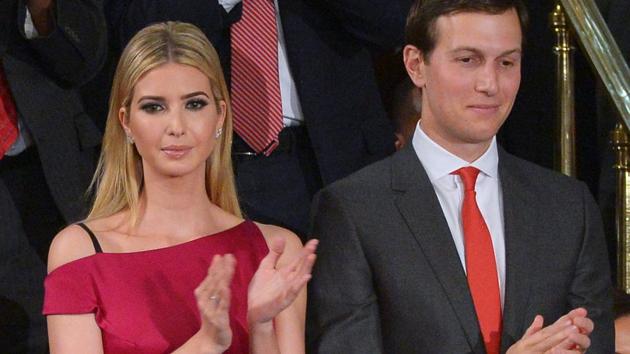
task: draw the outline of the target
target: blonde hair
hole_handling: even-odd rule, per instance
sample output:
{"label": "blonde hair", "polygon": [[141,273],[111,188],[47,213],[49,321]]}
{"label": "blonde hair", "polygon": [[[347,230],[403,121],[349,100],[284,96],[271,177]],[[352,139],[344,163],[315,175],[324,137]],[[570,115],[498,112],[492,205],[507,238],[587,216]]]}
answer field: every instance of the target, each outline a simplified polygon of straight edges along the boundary
{"label": "blonde hair", "polygon": [[232,131],[232,116],[228,91],[217,53],[203,33],[194,25],[178,22],[164,22],[149,26],[138,32],[131,40],[123,52],[118,64],[112,86],[106,126],[100,158],[90,187],[95,193],[95,199],[87,219],[107,217],[123,210],[129,209],[130,225],[136,226],[139,214],[139,199],[143,186],[142,160],[133,144],[127,143],[125,133],[119,119],[119,110],[124,107],[128,113],[133,94],[134,87],[142,76],[151,70],[167,63],[177,63],[191,66],[201,71],[208,77],[217,109],[220,109],[220,101],[224,101],[226,109],[223,131],[206,163],[206,189],[209,200],[224,210],[237,216],[242,217],[237,198],[231,159]]}

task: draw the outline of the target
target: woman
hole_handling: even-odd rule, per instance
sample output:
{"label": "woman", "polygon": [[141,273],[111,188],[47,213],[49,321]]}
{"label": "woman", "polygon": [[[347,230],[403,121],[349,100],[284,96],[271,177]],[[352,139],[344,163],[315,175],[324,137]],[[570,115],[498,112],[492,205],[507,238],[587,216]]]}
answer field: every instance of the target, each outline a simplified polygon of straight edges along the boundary
{"label": "woman", "polygon": [[50,248],[44,312],[47,316],[51,353],[161,353],[166,352],[189,353],[304,353],[305,288],[315,257],[316,240],[303,247],[295,235],[285,229],[243,221],[236,197],[231,162],[232,123],[228,94],[217,55],[205,36],[194,25],[168,22],[147,27],[134,37],[122,54],[113,83],[108,118],[101,156],[93,184],[96,188],[95,201],[86,222],[68,227],[56,236]]}

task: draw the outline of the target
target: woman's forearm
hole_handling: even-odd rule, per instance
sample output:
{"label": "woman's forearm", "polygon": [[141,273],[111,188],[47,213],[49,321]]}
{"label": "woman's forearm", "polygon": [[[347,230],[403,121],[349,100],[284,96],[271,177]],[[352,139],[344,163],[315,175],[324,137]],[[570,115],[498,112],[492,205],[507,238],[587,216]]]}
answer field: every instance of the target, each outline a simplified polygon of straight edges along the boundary
{"label": "woman's forearm", "polygon": [[172,353],[175,354],[218,354],[223,353],[226,349],[221,348],[217,345],[206,338],[199,332],[198,332],[193,336],[181,346]]}
{"label": "woman's forearm", "polygon": [[250,354],[280,354],[280,352],[274,327],[273,321],[256,324],[250,324]]}

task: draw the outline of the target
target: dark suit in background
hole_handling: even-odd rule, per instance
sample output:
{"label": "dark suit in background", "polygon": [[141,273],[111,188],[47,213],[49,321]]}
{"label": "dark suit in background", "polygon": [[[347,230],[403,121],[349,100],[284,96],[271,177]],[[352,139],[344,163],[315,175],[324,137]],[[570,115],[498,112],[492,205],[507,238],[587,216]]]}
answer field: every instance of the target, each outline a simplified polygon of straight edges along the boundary
{"label": "dark suit in background", "polygon": [[[404,23],[411,0],[358,2],[348,0],[338,1],[305,0],[278,0],[278,6],[286,47],[289,67],[296,85],[305,123],[305,133],[283,133],[280,138],[288,141],[270,157],[234,157],[239,196],[246,213],[256,220],[283,225],[305,236],[312,195],[320,188],[374,161],[381,159],[394,151],[394,138],[392,128],[387,119],[374,77],[372,57],[374,51],[392,50],[402,44]],[[230,46],[229,37],[230,25],[241,18],[241,3],[227,13],[217,0],[159,1],[136,0],[126,4],[115,1],[108,2],[112,28],[122,47],[136,31],[153,22],[171,20],[191,22],[201,28],[218,51],[229,81]],[[234,150],[239,151],[248,148],[236,137]]]}
{"label": "dark suit in background", "polygon": [[[320,239],[318,258],[309,290],[307,346],[314,353],[428,353],[485,353],[484,347],[466,277],[445,218],[432,185],[413,147],[410,143],[404,150],[322,190],[314,202],[314,236]],[[506,287],[503,313],[502,352],[519,339],[537,314],[543,314],[546,326],[575,307],[585,307],[595,324],[590,353],[612,353],[614,342],[611,311],[609,270],[599,211],[584,184],[516,158],[499,149],[499,173],[503,196],[506,263]]]}
{"label": "dark suit in background", "polygon": [[85,193],[93,172],[94,162],[94,149],[100,142],[100,134],[89,116],[85,114],[77,92],[71,88],[87,80],[96,73],[103,61],[106,40],[104,23],[99,2],[90,0],[78,1],[56,0],[54,11],[54,29],[48,36],[28,40],[24,32],[26,1],[2,1],[0,5],[0,58],[20,120],[32,138],[32,145],[16,156],[5,156],[0,162],[0,347],[2,352],[46,352],[47,344],[45,321],[41,313],[46,256],[51,239],[65,224],[82,218],[86,209]]}

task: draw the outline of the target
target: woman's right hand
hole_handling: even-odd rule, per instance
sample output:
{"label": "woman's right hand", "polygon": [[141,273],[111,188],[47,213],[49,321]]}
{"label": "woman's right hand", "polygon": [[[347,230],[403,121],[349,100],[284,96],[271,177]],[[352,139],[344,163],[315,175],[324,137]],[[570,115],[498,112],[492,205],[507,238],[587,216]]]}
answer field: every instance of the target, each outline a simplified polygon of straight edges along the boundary
{"label": "woman's right hand", "polygon": [[232,339],[232,332],[230,326],[229,314],[230,300],[230,286],[236,263],[234,256],[230,254],[223,255],[215,255],[208,270],[208,274],[195,290],[195,295],[201,319],[201,328],[197,334],[201,340],[204,353],[222,353],[230,346]]}

